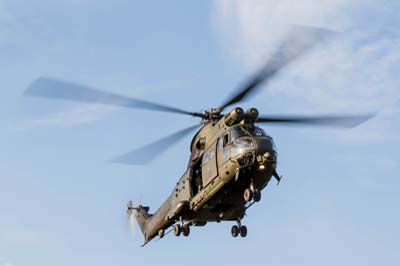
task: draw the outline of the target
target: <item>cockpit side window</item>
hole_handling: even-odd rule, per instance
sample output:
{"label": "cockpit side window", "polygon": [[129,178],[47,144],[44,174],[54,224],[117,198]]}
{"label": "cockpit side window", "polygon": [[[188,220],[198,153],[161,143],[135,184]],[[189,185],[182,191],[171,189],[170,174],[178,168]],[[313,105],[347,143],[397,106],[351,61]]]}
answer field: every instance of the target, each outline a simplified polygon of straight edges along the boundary
{"label": "cockpit side window", "polygon": [[252,132],[253,135],[259,137],[266,137],[268,136],[262,128],[257,127],[256,126]]}
{"label": "cockpit side window", "polygon": [[225,134],[223,138],[223,147],[226,147],[228,143],[229,140],[228,135],[229,134]]}
{"label": "cockpit side window", "polygon": [[218,150],[217,148],[218,154],[218,164],[221,164],[225,162],[229,159],[229,151],[228,147],[229,135],[228,133],[219,138],[217,146],[218,146]]}

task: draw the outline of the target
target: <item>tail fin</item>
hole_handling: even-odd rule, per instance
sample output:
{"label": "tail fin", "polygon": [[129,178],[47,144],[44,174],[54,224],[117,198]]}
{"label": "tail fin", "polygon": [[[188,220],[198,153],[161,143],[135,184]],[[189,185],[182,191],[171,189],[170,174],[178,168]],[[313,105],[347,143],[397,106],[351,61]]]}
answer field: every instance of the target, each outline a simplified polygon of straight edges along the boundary
{"label": "tail fin", "polygon": [[136,213],[135,217],[140,227],[142,232],[145,236],[146,239],[146,227],[148,219],[152,216],[148,213],[149,209],[149,207],[140,205],[136,208]]}
{"label": "tail fin", "polygon": [[149,214],[149,207],[140,205],[136,206],[138,207],[133,207],[131,200],[128,204],[127,209],[128,214],[131,215],[135,209],[136,212],[135,217],[141,229],[141,230],[145,237],[145,238],[147,242],[146,228],[148,220],[148,219],[153,215]]}

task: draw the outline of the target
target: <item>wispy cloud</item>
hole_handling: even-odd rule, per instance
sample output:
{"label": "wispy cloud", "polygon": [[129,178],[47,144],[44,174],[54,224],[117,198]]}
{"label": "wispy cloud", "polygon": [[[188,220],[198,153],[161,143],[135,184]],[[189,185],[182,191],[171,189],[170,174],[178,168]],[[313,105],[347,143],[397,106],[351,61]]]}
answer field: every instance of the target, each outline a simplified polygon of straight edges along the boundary
{"label": "wispy cloud", "polygon": [[[290,99],[300,99],[316,110],[327,111],[341,111],[345,112],[379,110],[396,102],[399,98],[400,86],[399,74],[400,70],[400,33],[385,31],[390,23],[386,18],[390,9],[390,4],[386,5],[371,1],[329,0],[324,1],[302,0],[294,2],[289,0],[269,0],[241,1],[215,0],[215,20],[222,36],[222,41],[240,61],[252,68],[258,68],[272,51],[281,38],[291,25],[300,24],[323,27],[341,32],[340,36],[324,46],[317,49],[293,67],[286,71],[284,77],[276,80],[271,92],[283,95]],[[362,127],[356,134],[366,139],[379,140],[394,127],[387,120],[375,125],[374,134],[365,131],[361,133]],[[369,22],[373,17],[377,21],[373,23]],[[382,30],[379,25],[387,27]]]}
{"label": "wispy cloud", "polygon": [[0,4],[0,44],[1,44],[7,40],[7,36],[8,38],[10,33],[10,28],[15,22],[13,17],[8,11],[3,1],[1,1]]}
{"label": "wispy cloud", "polygon": [[15,265],[8,260],[4,258],[0,257],[0,266],[12,266]]}
{"label": "wispy cloud", "polygon": [[23,125],[18,128],[25,129],[31,129],[41,127],[48,127],[52,126],[59,127],[64,127],[85,124],[92,123],[99,120],[103,118],[112,112],[115,108],[99,105],[80,105],[58,113],[51,114],[44,116],[32,119],[23,123]]}

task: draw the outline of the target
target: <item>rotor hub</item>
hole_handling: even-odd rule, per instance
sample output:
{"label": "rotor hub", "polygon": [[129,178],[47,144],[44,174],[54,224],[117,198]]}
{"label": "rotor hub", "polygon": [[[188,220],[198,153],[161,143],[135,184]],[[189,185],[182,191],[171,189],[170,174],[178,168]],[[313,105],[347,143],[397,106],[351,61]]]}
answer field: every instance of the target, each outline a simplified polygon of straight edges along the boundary
{"label": "rotor hub", "polygon": [[221,113],[221,109],[217,108],[212,108],[206,111],[205,112],[203,119],[203,124],[206,124],[211,122],[215,122],[219,120],[222,116]]}

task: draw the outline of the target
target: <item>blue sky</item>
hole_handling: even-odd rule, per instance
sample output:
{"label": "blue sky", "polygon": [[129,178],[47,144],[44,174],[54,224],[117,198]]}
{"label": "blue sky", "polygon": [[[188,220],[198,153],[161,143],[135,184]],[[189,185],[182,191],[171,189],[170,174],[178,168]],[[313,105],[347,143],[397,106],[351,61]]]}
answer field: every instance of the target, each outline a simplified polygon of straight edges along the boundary
{"label": "blue sky", "polygon": [[[104,1],[82,0],[36,1],[0,0],[0,117],[2,124],[0,135],[0,266],[47,265],[188,265],[216,264],[290,265],[398,265],[400,261],[398,250],[400,236],[398,207],[400,202],[399,125],[399,79],[400,39],[398,11],[400,7],[398,1],[352,1],[348,0],[320,1],[247,1]],[[279,154],[279,172],[286,177],[278,188],[273,183],[264,192],[262,202],[250,209],[244,222],[250,230],[247,239],[231,239],[230,223],[210,224],[203,228],[194,228],[189,238],[169,237],[139,249],[143,240],[140,232],[129,238],[124,206],[129,199],[147,204],[156,209],[169,194],[174,183],[183,173],[189,155],[187,138],[150,165],[138,167],[110,164],[107,160],[198,121],[192,118],[154,112],[121,109],[21,97],[24,90],[38,76],[51,76],[95,86],[106,90],[173,105],[195,111],[200,111],[217,105],[266,58],[289,24],[303,24],[326,27],[342,33],[338,39],[318,49],[283,73],[244,107],[255,106],[263,113],[316,113],[333,112],[346,113],[380,110],[375,118],[353,131],[267,126],[266,130],[275,138]]]}

